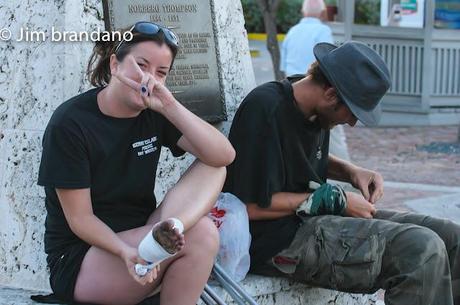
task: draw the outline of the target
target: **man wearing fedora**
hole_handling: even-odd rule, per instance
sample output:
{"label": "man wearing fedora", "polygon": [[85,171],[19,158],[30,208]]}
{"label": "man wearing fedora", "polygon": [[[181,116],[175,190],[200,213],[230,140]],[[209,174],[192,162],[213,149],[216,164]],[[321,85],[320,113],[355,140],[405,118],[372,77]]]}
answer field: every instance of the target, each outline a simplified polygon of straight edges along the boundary
{"label": "man wearing fedora", "polygon": [[[358,166],[328,154],[329,130],[337,124],[355,125],[358,120],[367,125],[376,125],[380,117],[379,103],[391,84],[388,68],[378,54],[364,44],[350,40],[339,47],[326,43],[317,44],[314,49],[316,60],[305,75],[295,76],[279,82],[269,82],[254,89],[242,102],[234,118],[229,137],[237,153],[234,163],[229,166],[224,190],[238,196],[247,206],[252,237],[251,248],[251,269],[254,273],[288,277],[308,284],[342,291],[360,293],[373,293],[379,289],[385,289],[385,304],[421,304],[460,305],[460,226],[447,220],[434,218],[430,216],[376,209],[374,205],[383,195],[383,177],[378,173]],[[349,182],[361,193],[345,192],[341,186],[326,182],[327,178]]]}

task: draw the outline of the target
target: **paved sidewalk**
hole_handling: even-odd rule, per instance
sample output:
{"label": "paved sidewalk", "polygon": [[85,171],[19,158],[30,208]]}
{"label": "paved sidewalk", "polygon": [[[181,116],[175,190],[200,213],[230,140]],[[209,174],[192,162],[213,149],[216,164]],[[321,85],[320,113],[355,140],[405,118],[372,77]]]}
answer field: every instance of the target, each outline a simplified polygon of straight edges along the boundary
{"label": "paved sidewalk", "polygon": [[380,171],[388,181],[431,184],[460,187],[460,152],[453,149],[437,152],[433,149],[437,146],[442,148],[443,143],[455,144],[458,126],[439,126],[388,128],[369,128],[360,126],[352,128],[346,125],[345,129],[348,147],[353,161]]}
{"label": "paved sidewalk", "polygon": [[414,211],[440,217],[445,217],[460,223],[460,151],[452,148],[460,147],[456,142],[458,126],[430,126],[423,127],[385,128],[345,127],[348,148],[352,161],[361,166],[379,171],[385,179],[385,194],[381,201],[376,204],[380,208],[386,208],[404,211]]}

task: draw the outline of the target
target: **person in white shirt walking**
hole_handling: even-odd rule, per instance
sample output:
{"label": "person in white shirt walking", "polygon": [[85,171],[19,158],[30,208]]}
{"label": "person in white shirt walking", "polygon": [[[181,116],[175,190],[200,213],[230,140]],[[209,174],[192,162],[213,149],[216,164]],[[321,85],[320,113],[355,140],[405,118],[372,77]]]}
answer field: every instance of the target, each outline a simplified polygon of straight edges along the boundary
{"label": "person in white shirt walking", "polygon": [[323,0],[304,0],[302,7],[303,18],[294,26],[289,30],[283,42],[281,52],[281,64],[280,68],[287,76],[295,74],[305,74],[309,67],[315,60],[313,53],[313,47],[320,42],[324,42],[333,43],[332,33],[330,28],[321,21],[321,16],[325,10],[325,4]]}

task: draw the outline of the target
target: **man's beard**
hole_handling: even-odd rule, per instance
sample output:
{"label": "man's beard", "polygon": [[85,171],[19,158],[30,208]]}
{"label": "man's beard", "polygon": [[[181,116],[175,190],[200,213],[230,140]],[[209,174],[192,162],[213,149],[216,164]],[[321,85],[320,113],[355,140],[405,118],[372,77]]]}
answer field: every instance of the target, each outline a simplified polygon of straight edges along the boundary
{"label": "man's beard", "polygon": [[337,125],[337,123],[330,120],[330,119],[327,115],[319,114],[318,114],[317,118],[318,122],[322,129],[330,130],[331,129]]}

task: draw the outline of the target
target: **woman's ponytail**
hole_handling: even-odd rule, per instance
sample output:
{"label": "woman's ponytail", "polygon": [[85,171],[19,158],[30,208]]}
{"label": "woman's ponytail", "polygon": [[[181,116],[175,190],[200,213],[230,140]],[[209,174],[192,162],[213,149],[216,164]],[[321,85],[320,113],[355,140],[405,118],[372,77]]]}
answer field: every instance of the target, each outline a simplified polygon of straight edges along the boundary
{"label": "woman's ponytail", "polygon": [[86,73],[89,81],[92,85],[98,87],[107,85],[109,82],[111,77],[110,68],[110,57],[114,52],[114,50],[118,42],[114,41],[97,41],[93,49],[93,52],[89,60]]}

